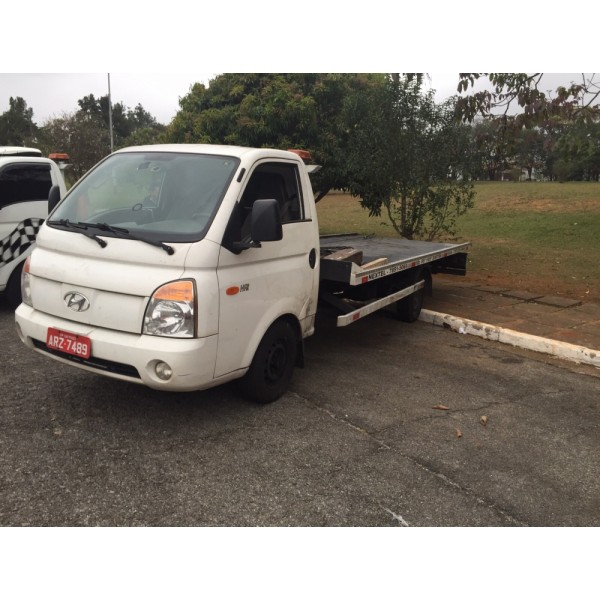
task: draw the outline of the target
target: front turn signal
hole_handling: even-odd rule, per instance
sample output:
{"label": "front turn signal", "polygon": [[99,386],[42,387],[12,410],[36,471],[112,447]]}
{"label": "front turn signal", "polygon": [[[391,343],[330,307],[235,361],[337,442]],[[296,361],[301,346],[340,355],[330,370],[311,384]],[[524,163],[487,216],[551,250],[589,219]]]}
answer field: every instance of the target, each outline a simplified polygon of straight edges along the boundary
{"label": "front turn signal", "polygon": [[181,280],[170,282],[158,288],[153,294],[149,301],[144,318],[142,333],[152,335],[182,338],[190,338],[195,337],[197,329],[196,318],[196,299],[195,286],[193,280]]}

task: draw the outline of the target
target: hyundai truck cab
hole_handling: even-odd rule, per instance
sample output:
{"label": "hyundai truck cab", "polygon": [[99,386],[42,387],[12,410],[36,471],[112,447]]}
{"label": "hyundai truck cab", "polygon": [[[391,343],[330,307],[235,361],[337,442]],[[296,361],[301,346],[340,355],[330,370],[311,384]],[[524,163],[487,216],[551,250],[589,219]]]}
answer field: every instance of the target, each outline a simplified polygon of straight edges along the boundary
{"label": "hyundai truck cab", "polygon": [[[38,234],[36,250],[26,262],[22,282],[23,302],[16,311],[17,328],[22,340],[33,349],[87,370],[165,390],[200,390],[243,376],[249,395],[262,402],[272,401],[285,391],[295,364],[302,358],[302,339],[313,333],[319,280],[319,240],[314,200],[304,161],[294,152],[224,146],[186,145],[159,145],[125,149],[111,154],[79,181],[51,213]],[[51,205],[59,197],[51,192]]]}

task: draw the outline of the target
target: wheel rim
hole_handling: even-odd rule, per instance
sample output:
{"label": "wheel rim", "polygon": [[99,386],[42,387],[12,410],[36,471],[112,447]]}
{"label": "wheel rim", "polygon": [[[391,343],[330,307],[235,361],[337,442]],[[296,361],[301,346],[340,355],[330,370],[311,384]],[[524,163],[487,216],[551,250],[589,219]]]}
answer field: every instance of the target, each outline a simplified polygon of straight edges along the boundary
{"label": "wheel rim", "polygon": [[287,364],[287,348],[284,340],[280,339],[275,342],[270,348],[268,352],[265,364],[265,381],[272,383],[279,381],[285,372]]}

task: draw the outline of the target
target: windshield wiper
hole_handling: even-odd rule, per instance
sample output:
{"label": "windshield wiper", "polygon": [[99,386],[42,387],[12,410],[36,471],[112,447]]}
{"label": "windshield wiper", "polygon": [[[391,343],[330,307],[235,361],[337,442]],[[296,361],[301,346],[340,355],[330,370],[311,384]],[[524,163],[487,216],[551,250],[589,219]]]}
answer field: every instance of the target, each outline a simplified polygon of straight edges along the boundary
{"label": "windshield wiper", "polygon": [[95,234],[89,231],[86,224],[80,223],[74,223],[66,219],[61,219],[56,221],[49,221],[48,223],[51,225],[57,225],[78,230],[82,234],[89,238],[94,240],[103,248],[107,246],[107,242],[102,239]]}
{"label": "windshield wiper", "polygon": [[76,225],[87,228],[88,227],[95,228],[112,233],[116,235],[126,237],[124,238],[142,242],[162,248],[168,255],[172,255],[175,251],[173,247],[168,245],[163,242],[150,240],[145,238],[139,237],[131,233],[128,229],[111,225],[107,223],[79,222]]}
{"label": "windshield wiper", "polygon": [[108,223],[79,222],[75,223],[68,220],[70,219],[62,219],[54,221],[49,221],[49,225],[57,225],[78,230],[84,235],[94,240],[103,248],[107,246],[107,242],[87,229],[94,228],[112,233],[118,236],[126,237],[128,239],[139,241],[162,248],[167,254],[172,255],[175,251],[173,247],[168,245],[163,242],[157,242],[136,236],[130,233],[128,229],[109,225]]}

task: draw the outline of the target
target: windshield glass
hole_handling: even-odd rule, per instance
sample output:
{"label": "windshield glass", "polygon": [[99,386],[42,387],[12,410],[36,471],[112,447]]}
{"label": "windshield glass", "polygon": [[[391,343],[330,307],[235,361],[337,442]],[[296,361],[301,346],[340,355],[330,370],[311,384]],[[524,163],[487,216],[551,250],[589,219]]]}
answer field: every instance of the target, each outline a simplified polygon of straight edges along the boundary
{"label": "windshield glass", "polygon": [[[187,242],[201,239],[208,229],[239,163],[237,158],[209,155],[162,152],[142,153],[133,152],[111,155],[77,184],[50,217],[50,225],[66,220],[72,223],[101,223],[126,229],[137,236],[156,241]],[[111,231],[105,231],[101,235],[112,236]]]}

